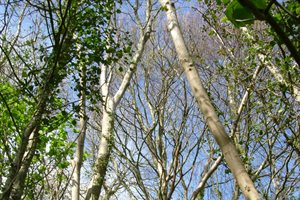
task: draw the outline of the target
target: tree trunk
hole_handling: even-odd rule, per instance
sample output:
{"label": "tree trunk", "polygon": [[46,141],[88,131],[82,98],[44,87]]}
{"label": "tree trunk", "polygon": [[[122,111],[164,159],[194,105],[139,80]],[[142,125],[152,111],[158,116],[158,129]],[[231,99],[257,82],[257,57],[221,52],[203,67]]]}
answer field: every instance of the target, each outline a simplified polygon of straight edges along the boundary
{"label": "tree trunk", "polygon": [[[55,34],[59,35],[63,33],[67,35],[62,39],[54,40],[54,45],[52,51],[52,56],[48,57],[52,59],[47,63],[48,67],[45,71],[45,77],[43,80],[43,84],[39,87],[37,96],[38,102],[33,115],[30,121],[27,125],[25,129],[21,131],[22,133],[21,141],[17,148],[15,157],[13,162],[10,168],[9,173],[1,194],[0,195],[0,199],[21,199],[22,194],[27,173],[36,148],[36,142],[38,142],[39,137],[38,133],[42,119],[46,109],[48,100],[54,95],[53,91],[58,85],[61,80],[56,77],[59,73],[63,74],[67,71],[65,66],[69,60],[64,57],[69,54],[71,44],[65,41],[71,41],[70,37],[71,35],[71,28],[67,27],[70,29],[61,29]],[[66,14],[71,8],[71,0],[66,7]],[[34,135],[33,143],[29,139]],[[71,14],[69,12],[68,16],[69,18]],[[63,26],[59,23],[60,27]]]}
{"label": "tree trunk", "polygon": [[226,133],[224,127],[220,122],[217,115],[215,110],[203,86],[197,71],[196,67],[193,62],[189,54],[182,35],[177,18],[175,8],[173,3],[169,0],[160,0],[162,6],[166,8],[167,10],[168,28],[171,34],[179,59],[185,71],[186,75],[191,87],[193,93],[196,99],[198,106],[202,112],[209,127],[211,132],[218,144],[230,169],[234,175],[237,181],[240,188],[247,199],[255,200],[260,199],[260,195],[256,190],[254,185],[247,172],[244,166],[234,145]]}
{"label": "tree trunk", "polygon": [[35,129],[30,136],[28,145],[26,151],[22,160],[22,164],[18,172],[15,177],[15,179],[13,184],[11,187],[11,191],[9,199],[21,199],[21,197],[23,193],[26,176],[33,157],[35,153],[35,151],[38,141],[38,130],[40,129]]}
{"label": "tree trunk", "polygon": [[[21,188],[16,188],[24,184],[20,182],[21,180],[25,181],[26,174],[23,173],[28,171],[29,165],[27,162],[30,162],[32,157],[30,155],[26,161],[26,162],[22,162],[25,160],[23,160],[25,156],[26,150],[31,151],[35,151],[35,149],[36,145],[33,145],[30,149],[30,138],[34,133],[39,131],[39,126],[41,122],[45,107],[47,99],[48,99],[47,92],[43,91],[38,105],[35,113],[31,121],[26,128],[23,133],[21,142],[19,146],[14,160],[11,167],[4,186],[2,191],[3,191],[1,195],[0,194],[0,199],[11,199],[11,196],[17,197],[13,199],[20,199],[22,194],[22,193],[18,192],[18,194],[13,194],[13,191],[20,191]],[[21,179],[17,177],[23,177],[25,174],[25,177]],[[28,153],[31,154],[31,152]]]}
{"label": "tree trunk", "polygon": [[80,94],[81,92],[80,99],[80,126],[80,130],[77,142],[77,146],[75,158],[74,157],[73,164],[74,170],[72,180],[72,200],[79,200],[80,198],[80,180],[81,168],[83,160],[84,148],[84,142],[85,140],[87,119],[86,112],[86,96],[85,92],[86,86],[86,70],[84,66],[81,67],[80,80],[80,89],[81,87]]}
{"label": "tree trunk", "polygon": [[[152,25],[152,19],[150,19],[150,12],[148,12],[147,17],[147,24],[144,28],[140,29],[140,38],[138,43],[136,53],[132,56],[132,61],[126,73],[118,90],[113,97],[109,93],[109,87],[111,79],[111,69],[107,71],[107,66],[102,65],[101,69],[101,74],[100,83],[102,92],[102,96],[105,101],[103,108],[102,129],[99,147],[98,155],[93,169],[93,173],[90,185],[87,190],[86,200],[98,200],[100,195],[101,190],[107,169],[108,161],[109,163],[110,154],[114,141],[114,131],[113,133],[114,124],[115,110],[123,96],[129,85],[134,72],[136,71],[137,64],[140,60],[144,50],[145,45],[148,40],[150,36]],[[153,5],[148,0],[147,7]]]}
{"label": "tree trunk", "polygon": [[94,166],[92,179],[89,187],[87,191],[87,194],[86,199],[97,200],[99,199],[100,194],[103,183],[105,176],[110,156],[111,151],[114,141],[114,135],[113,129],[114,125],[114,116],[113,112],[114,108],[113,103],[111,99],[108,99],[106,105],[105,105],[103,110],[102,127],[99,149],[95,165]]}

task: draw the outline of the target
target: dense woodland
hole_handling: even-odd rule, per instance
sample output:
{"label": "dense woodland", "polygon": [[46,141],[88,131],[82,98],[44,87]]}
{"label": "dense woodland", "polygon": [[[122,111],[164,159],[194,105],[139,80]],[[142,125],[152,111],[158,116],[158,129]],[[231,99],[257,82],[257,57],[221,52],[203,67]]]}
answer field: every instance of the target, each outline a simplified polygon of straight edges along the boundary
{"label": "dense woodland", "polygon": [[107,200],[149,200],[252,199],[300,200],[300,4],[300,0],[191,0],[187,1],[151,0],[0,0],[0,200],[53,200],[64,199]]}

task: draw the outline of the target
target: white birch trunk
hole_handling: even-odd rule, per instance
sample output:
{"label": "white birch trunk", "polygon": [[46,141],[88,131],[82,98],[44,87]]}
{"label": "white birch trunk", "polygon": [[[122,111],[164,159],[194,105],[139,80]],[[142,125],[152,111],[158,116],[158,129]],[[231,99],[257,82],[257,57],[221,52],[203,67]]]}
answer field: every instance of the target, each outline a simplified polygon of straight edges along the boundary
{"label": "white birch trunk", "polygon": [[[105,100],[105,105],[104,103],[103,109],[102,128],[99,149],[97,157],[96,162],[93,169],[93,175],[87,193],[86,199],[97,200],[99,199],[100,194],[106,172],[107,166],[109,161],[110,153],[114,140],[113,123],[114,125],[114,117],[116,107],[119,103],[125,92],[128,86],[132,76],[136,68],[136,62],[130,66],[129,72],[124,76],[122,84],[117,92],[114,97],[109,96],[108,87],[110,81],[106,81],[106,66],[102,66],[101,75],[101,82],[103,99]],[[137,62],[140,58],[140,55],[134,57]],[[143,53],[140,51],[136,53]],[[144,43],[143,45],[142,49],[144,47]]]}
{"label": "white birch trunk", "polygon": [[109,94],[109,86],[111,82],[111,74],[106,71],[111,71],[111,69],[107,70],[108,67],[102,64],[101,69],[100,83],[101,87],[101,91],[103,98],[105,101],[103,106],[102,127],[101,133],[98,153],[93,169],[93,174],[88,188],[87,193],[86,199],[98,200],[100,195],[101,190],[104,180],[110,155],[110,153],[113,143],[114,136],[113,135],[113,130],[114,114],[115,108],[112,97]]}
{"label": "white birch trunk", "polygon": [[186,75],[191,87],[193,93],[197,101],[199,107],[202,112],[213,135],[221,149],[226,161],[234,176],[237,181],[240,188],[247,199],[255,200],[260,199],[260,195],[256,190],[254,185],[247,172],[244,166],[234,145],[226,133],[224,127],[220,122],[217,115],[215,110],[203,86],[195,66],[191,59],[184,41],[178,22],[174,5],[170,0],[160,0],[162,6],[168,9],[167,10],[168,28],[171,34],[180,61],[185,71]]}

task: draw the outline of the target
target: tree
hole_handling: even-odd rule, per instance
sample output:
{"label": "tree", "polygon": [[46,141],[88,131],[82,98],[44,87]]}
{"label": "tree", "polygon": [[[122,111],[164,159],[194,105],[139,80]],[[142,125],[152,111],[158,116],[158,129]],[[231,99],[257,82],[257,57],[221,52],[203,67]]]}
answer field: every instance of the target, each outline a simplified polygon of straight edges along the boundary
{"label": "tree", "polygon": [[[181,74],[177,70],[177,66],[174,52],[168,45],[167,35],[164,36],[165,40],[160,42],[159,38],[164,34],[161,26],[151,38],[151,44],[147,45],[146,49],[153,49],[149,53],[144,56],[141,62],[141,66],[133,80],[134,84],[130,88],[130,95],[123,104],[119,110],[117,120],[119,128],[116,130],[119,132],[114,150],[115,156],[120,159],[119,165],[124,167],[124,171],[115,170],[117,174],[126,174],[121,183],[125,190],[135,199],[145,198],[146,199],[171,199],[179,195],[185,195],[188,199],[188,186],[194,178],[191,174],[195,173],[194,168],[199,158],[199,152],[204,133],[207,129],[202,130],[202,126],[195,122],[194,115],[198,112],[187,88],[185,79],[180,78]],[[179,189],[182,182],[185,184],[186,192]],[[202,131],[202,137],[197,135],[197,131]]]}
{"label": "tree", "polygon": [[[66,79],[71,71],[69,68],[70,61],[74,61],[76,44],[74,35],[80,35],[78,32],[82,33],[82,26],[88,21],[82,16],[78,16],[79,10],[86,14],[89,8],[84,6],[85,2],[59,1],[49,1],[44,3],[28,3],[20,4],[24,8],[19,19],[17,35],[13,38],[13,43],[5,42],[9,37],[10,26],[8,24],[13,20],[7,20],[7,25],[2,31],[8,33],[2,38],[3,44],[2,49],[4,54],[1,58],[2,65],[5,65],[6,74],[11,73],[13,78],[7,80],[16,82],[17,89],[21,91],[19,96],[30,100],[26,106],[32,111],[23,116],[26,120],[18,122],[22,124],[20,127],[16,122],[12,130],[12,134],[17,143],[6,146],[6,151],[9,157],[15,157],[14,161],[10,161],[10,171],[1,194],[3,198],[7,198],[20,199],[23,192],[27,174],[30,166],[34,166],[40,160],[32,162],[31,160],[40,159],[40,153],[54,158],[60,172],[68,166],[67,155],[65,152],[70,152],[72,145],[69,146],[67,142],[62,143],[61,140],[66,140],[67,133],[65,129],[70,128],[74,125],[74,121],[69,113],[64,110],[65,105],[60,97],[61,82]],[[6,12],[4,16],[4,22],[7,18],[14,19],[14,13],[19,4],[9,3],[5,7]],[[26,30],[23,30],[22,24],[25,14],[29,13],[26,20],[37,30],[26,35]],[[104,27],[96,33],[107,30],[105,20],[101,19],[97,24]],[[98,51],[104,51],[106,44],[100,42],[102,38],[99,38]],[[22,66],[18,72],[13,65],[20,63]],[[4,104],[7,110],[11,110],[15,105]],[[87,48],[87,39],[84,42],[80,41],[82,47]],[[17,42],[20,42],[20,49],[25,51],[18,51],[16,47]],[[19,40],[21,34],[26,38],[25,42]],[[100,7],[107,9],[105,4],[99,4]],[[44,148],[50,143],[50,151]],[[61,126],[61,124],[68,122],[68,126]],[[2,102],[6,102],[6,97],[2,97]],[[56,145],[56,149],[52,149],[52,145]],[[36,16],[36,21],[30,21]],[[51,160],[48,156],[46,163]],[[16,121],[12,115],[11,120]],[[10,148],[15,149],[10,153]],[[55,137],[56,131],[59,137]],[[42,170],[38,176],[46,170]],[[66,148],[59,148],[66,145]],[[94,3],[89,1],[87,4]]]}
{"label": "tree", "polygon": [[[50,10],[53,8],[50,4],[46,5],[51,12],[46,11],[46,15],[50,16],[49,23],[52,25],[49,28],[49,34],[51,34],[53,38],[52,42],[53,48],[51,53],[45,57],[46,70],[41,75],[43,79],[39,85],[36,85],[37,89],[36,104],[34,107],[31,118],[23,129],[18,130],[21,134],[20,136],[21,140],[18,146],[6,180],[1,198],[11,199],[20,199],[23,192],[25,179],[35,150],[37,141],[38,141],[40,128],[43,121],[43,117],[48,103],[54,93],[53,92],[57,87],[57,86],[66,74],[65,67],[70,57],[69,53],[72,47],[69,42],[71,41],[73,28],[70,25],[70,18],[72,18],[74,14],[73,10],[73,6],[71,2],[66,2],[60,5],[63,9],[61,15],[57,16],[60,20],[57,24],[53,18],[54,13]],[[9,52],[2,48],[6,58],[12,70],[13,68],[10,58]],[[18,78],[18,74],[14,74],[18,82],[27,88],[23,81]],[[31,137],[34,142],[29,142]],[[57,29],[53,28],[57,25]]]}
{"label": "tree", "polygon": [[110,92],[111,83],[113,74],[112,73],[112,68],[114,63],[101,64],[101,75],[100,80],[101,90],[103,102],[103,108],[102,127],[99,148],[96,160],[93,169],[93,173],[89,187],[87,191],[86,199],[97,199],[99,198],[105,175],[107,170],[107,166],[109,161],[112,148],[115,138],[113,129],[114,127],[114,120],[116,109],[125,92],[129,85],[134,72],[135,72],[138,63],[143,53],[145,44],[149,38],[152,30],[152,23],[154,19],[152,15],[152,11],[153,3],[149,0],[147,4],[145,15],[146,19],[144,25],[140,20],[140,18],[137,12],[139,5],[138,1],[133,7],[137,21],[139,30],[139,40],[137,45],[137,49],[132,57],[129,65],[120,85],[117,90],[113,96]]}
{"label": "tree", "polygon": [[[136,199],[240,199],[243,191],[230,169],[236,162],[228,162],[228,153],[224,153],[213,136],[225,131],[229,135],[217,140],[221,144],[224,138],[230,142],[225,145],[235,151],[236,161],[247,179],[251,178],[261,198],[270,199],[296,198],[300,186],[299,173],[299,68],[286,44],[266,19],[258,19],[249,8],[238,1],[181,1],[176,8],[178,16],[169,30],[173,35],[178,25],[182,31],[174,44],[166,26],[164,15],[173,11],[171,1],[165,6],[160,6],[158,1],[71,1],[24,2],[7,1],[1,5],[0,67],[0,186],[2,199],[80,199],[87,198],[115,199],[119,198]],[[299,45],[297,28],[299,24],[297,20],[298,5],[297,1],[250,1],[261,15],[263,11],[275,20],[296,50]],[[185,74],[194,74],[198,84],[189,87],[189,78]],[[199,109],[199,96],[206,98],[204,112]],[[195,88],[205,91],[197,96],[192,95]],[[176,52],[184,52],[184,58],[178,56]],[[182,68],[180,63],[187,65],[186,70]],[[182,45],[178,49],[178,40]],[[207,117],[203,113],[213,114]]]}
{"label": "tree", "polygon": [[173,39],[179,59],[184,69],[199,107],[203,113],[207,121],[208,125],[210,129],[221,149],[227,162],[239,185],[246,198],[251,199],[261,199],[251,179],[245,169],[240,159],[237,151],[235,147],[230,140],[219,120],[216,113],[202,84],[197,71],[193,62],[190,57],[184,41],[182,35],[178,22],[176,14],[174,5],[169,1],[161,1],[162,6],[167,9],[168,25],[168,29],[169,29]]}

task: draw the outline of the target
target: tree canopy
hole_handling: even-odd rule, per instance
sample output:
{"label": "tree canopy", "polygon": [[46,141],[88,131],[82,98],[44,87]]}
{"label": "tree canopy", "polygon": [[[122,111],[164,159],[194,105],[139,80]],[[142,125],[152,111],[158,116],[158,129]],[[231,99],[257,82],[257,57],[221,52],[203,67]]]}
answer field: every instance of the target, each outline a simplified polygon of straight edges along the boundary
{"label": "tree canopy", "polygon": [[182,1],[160,0],[131,0],[121,1],[79,0],[15,1],[7,0],[0,2],[0,199],[23,199],[27,200],[44,199],[87,199],[144,199],[148,200],[187,199],[299,199],[300,179],[300,0],[196,0]]}

